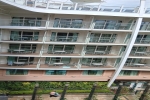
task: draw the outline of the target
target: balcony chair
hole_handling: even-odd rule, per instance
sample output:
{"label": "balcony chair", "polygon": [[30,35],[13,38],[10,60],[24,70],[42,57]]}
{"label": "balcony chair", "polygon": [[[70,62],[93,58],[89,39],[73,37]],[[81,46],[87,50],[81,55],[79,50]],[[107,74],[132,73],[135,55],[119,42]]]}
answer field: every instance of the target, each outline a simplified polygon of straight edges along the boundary
{"label": "balcony chair", "polygon": [[10,66],[14,65],[13,64],[13,61],[9,61],[6,63]]}

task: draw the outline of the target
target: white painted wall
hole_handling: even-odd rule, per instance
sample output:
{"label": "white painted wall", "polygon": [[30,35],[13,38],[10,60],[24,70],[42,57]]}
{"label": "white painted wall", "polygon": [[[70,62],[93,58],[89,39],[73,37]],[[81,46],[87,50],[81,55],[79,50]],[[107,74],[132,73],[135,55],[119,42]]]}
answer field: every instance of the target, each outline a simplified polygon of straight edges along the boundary
{"label": "white painted wall", "polygon": [[75,45],[74,53],[80,53],[80,55],[83,47],[82,45],[81,45]]}
{"label": "white painted wall", "polygon": [[119,53],[121,46],[112,46],[110,54],[114,54],[117,55]]}
{"label": "white painted wall", "polygon": [[7,64],[7,57],[1,56],[0,57],[0,64]]}
{"label": "white painted wall", "polygon": [[7,43],[2,43],[1,46],[1,52],[8,52],[9,46],[9,44]]}
{"label": "white painted wall", "polygon": [[123,43],[127,34],[128,33],[119,33],[117,34],[117,38],[115,42],[116,43]]}
{"label": "white painted wall", "polygon": [[108,66],[113,66],[115,62],[116,59],[114,58],[107,58],[107,62],[106,60]]}
{"label": "white painted wall", "polygon": [[2,28],[2,40],[10,40],[10,36],[11,30],[5,30],[7,29],[3,30]]}

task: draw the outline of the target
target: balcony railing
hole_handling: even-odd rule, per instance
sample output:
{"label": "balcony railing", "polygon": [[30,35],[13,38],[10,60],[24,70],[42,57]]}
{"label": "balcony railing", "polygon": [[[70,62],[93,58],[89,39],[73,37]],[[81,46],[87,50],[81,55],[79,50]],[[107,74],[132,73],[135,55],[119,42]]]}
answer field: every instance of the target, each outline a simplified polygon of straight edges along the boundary
{"label": "balcony railing", "polygon": [[23,60],[25,61],[21,60],[23,61],[8,61],[6,62],[0,61],[0,67],[1,65],[14,66],[22,66],[35,65],[39,63],[35,62],[31,62],[27,61]]}
{"label": "balcony railing", "polygon": [[8,52],[6,53],[17,54],[30,54],[35,53],[36,50],[34,49],[8,49]]}
{"label": "balcony railing", "polygon": [[0,26],[22,26],[26,27],[24,26],[29,27],[45,27],[46,26],[46,22],[48,21],[44,20],[33,20],[35,19],[31,20],[30,18],[30,20],[24,19],[25,20],[21,19],[0,19],[0,23],[1,21]]}
{"label": "balcony railing", "polygon": [[71,21],[62,20],[64,21],[59,20],[61,22],[54,22],[58,20],[54,20],[55,21],[51,21],[49,27],[58,28],[70,28],[81,29],[85,29],[90,28],[91,22],[77,21],[79,20],[72,22],[74,21],[69,20]]}
{"label": "balcony railing", "polygon": [[74,50],[43,50],[43,52],[47,52],[49,54],[73,54],[74,52]]}
{"label": "balcony railing", "polygon": [[131,51],[130,55],[133,56],[149,56],[150,55],[150,51],[138,51],[134,52],[136,51]]}
{"label": "balcony railing", "polygon": [[72,22],[68,21],[63,21],[56,23],[52,20],[48,21],[49,20],[31,20],[23,19],[25,20],[21,19],[0,19],[0,23],[1,21],[0,25],[1,27],[6,26],[10,26],[14,27],[14,26],[18,27],[16,26],[23,27],[47,27],[48,23],[49,24],[48,28],[66,28],[81,29],[104,29],[119,30],[132,30],[132,28],[133,28],[135,24],[133,23],[125,23],[109,22],[100,22],[102,21],[98,22],[84,21],[80,22],[79,20],[79,22],[77,21],[73,22],[72,20]]}
{"label": "balcony railing", "polygon": [[10,38],[9,39],[5,37],[5,33],[3,36],[2,34],[1,41],[37,41],[42,42],[43,38],[43,36],[39,35],[22,35],[22,36],[18,34],[14,34],[10,35]]}
{"label": "balcony railing", "polygon": [[145,44],[149,44],[150,42],[150,38],[143,39],[139,38],[138,37],[135,41],[135,43]]}
{"label": "balcony railing", "polygon": [[95,37],[90,37],[90,38],[89,42],[100,43],[114,43],[116,39],[116,37],[112,38],[113,37],[101,37],[103,38]]}
{"label": "balcony railing", "polygon": [[110,51],[95,51],[87,50],[86,49],[85,54],[98,55],[106,55],[110,53]]}
{"label": "balcony railing", "polygon": [[49,66],[67,66],[65,67],[70,66],[76,66],[77,64],[76,63],[72,63],[71,65],[71,63],[59,62],[54,62],[52,63],[45,63]]}
{"label": "balcony railing", "polygon": [[13,0],[9,0],[7,1],[14,2],[20,5],[24,5],[29,7],[33,7],[46,9],[61,10],[70,10],[85,11],[96,11],[111,12],[116,12],[131,13],[138,13],[139,8],[137,7],[132,7],[116,6],[105,6],[101,5],[101,7],[99,3],[98,3],[94,5],[92,4],[82,4],[67,2],[63,3],[57,2],[56,3],[47,1],[46,0],[42,1],[42,0],[41,1],[35,0],[19,0],[21,1]]}
{"label": "balcony railing", "polygon": [[[50,39],[50,41],[57,42],[77,42],[78,38],[78,36],[67,36],[69,37],[65,36],[59,36],[55,37],[51,36]],[[48,38],[47,36],[46,38]]]}
{"label": "balcony railing", "polygon": [[135,24],[133,23],[122,23],[112,22],[108,22],[98,21],[93,23],[93,28],[96,29],[106,29],[119,30],[132,30],[132,29]]}
{"label": "balcony railing", "polygon": [[150,65],[150,64],[144,63],[125,63],[125,67],[149,67]]}
{"label": "balcony railing", "polygon": [[81,64],[82,68],[86,68],[87,67],[88,68],[89,67],[93,68],[91,67],[97,67],[95,68],[100,67],[104,67],[109,68],[114,66],[114,63],[110,63],[108,64],[107,62],[103,63],[98,62],[95,62],[91,63],[83,63]]}

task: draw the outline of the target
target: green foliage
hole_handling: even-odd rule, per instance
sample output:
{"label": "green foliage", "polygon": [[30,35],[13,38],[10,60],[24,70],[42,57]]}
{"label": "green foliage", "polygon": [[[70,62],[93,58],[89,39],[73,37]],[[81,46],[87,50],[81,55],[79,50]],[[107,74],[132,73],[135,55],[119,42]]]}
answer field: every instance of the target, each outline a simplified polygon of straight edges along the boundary
{"label": "green foliage", "polygon": [[130,92],[130,89],[126,87],[122,87],[121,94],[128,93]]}
{"label": "green foliage", "polygon": [[[9,89],[9,94],[32,94],[33,90],[35,86],[36,82],[0,82],[0,90],[3,91],[8,91]],[[62,93],[62,91],[64,87],[67,82],[49,82],[41,81],[43,82],[38,82],[39,84],[38,94],[42,94],[46,93],[46,94],[50,92],[50,91],[54,91],[54,90],[58,92],[58,93]],[[68,85],[67,93],[88,93],[90,92],[92,87],[95,82],[69,82],[69,87]],[[107,82],[96,82],[98,87],[95,91],[99,93],[111,93],[109,88],[107,88]]]}
{"label": "green foliage", "polygon": [[[30,90],[31,91],[10,91],[9,94],[12,95],[21,95],[28,94],[26,95],[31,94],[34,92]],[[67,93],[90,93],[91,90],[67,90]],[[50,90],[44,90],[46,91],[39,90],[38,89],[37,94],[49,94]],[[102,90],[99,90],[95,91],[95,93],[112,93],[109,91]],[[63,90],[58,90],[55,92],[62,93]]]}

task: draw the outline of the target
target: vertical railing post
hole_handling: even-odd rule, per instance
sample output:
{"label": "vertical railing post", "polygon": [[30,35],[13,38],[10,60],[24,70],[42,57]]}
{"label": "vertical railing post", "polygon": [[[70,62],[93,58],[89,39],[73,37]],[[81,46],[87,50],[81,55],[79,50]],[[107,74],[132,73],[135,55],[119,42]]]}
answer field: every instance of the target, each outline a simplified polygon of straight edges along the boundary
{"label": "vertical railing post", "polygon": [[97,85],[98,84],[94,83],[91,91],[89,95],[87,100],[92,100],[93,95],[95,91]]}
{"label": "vertical railing post", "polygon": [[146,96],[146,95],[148,92],[150,88],[150,83],[148,83],[146,87],[141,96],[139,99],[140,100],[147,100],[143,98],[147,97]]}
{"label": "vertical railing post", "polygon": [[122,89],[123,83],[120,83],[118,88],[113,99],[113,100],[117,100],[119,95],[120,95],[120,93]]}

